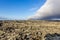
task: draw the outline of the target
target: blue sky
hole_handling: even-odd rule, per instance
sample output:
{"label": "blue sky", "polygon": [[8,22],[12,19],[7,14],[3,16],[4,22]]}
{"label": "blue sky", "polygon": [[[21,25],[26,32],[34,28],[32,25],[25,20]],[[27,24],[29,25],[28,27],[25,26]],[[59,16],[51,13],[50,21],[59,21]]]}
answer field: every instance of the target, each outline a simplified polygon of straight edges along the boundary
{"label": "blue sky", "polygon": [[0,17],[5,17],[13,19],[25,19],[30,16],[35,14],[36,11],[44,4],[45,0],[0,0]]}

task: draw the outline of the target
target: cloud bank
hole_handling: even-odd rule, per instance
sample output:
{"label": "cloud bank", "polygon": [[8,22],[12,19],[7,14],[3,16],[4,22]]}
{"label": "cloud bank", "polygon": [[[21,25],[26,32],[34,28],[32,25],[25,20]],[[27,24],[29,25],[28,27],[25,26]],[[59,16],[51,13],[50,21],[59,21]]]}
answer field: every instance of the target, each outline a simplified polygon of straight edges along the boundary
{"label": "cloud bank", "polygon": [[39,9],[37,10],[36,14],[28,18],[31,19],[38,19],[45,20],[56,19],[60,19],[60,0],[46,0],[45,4]]}

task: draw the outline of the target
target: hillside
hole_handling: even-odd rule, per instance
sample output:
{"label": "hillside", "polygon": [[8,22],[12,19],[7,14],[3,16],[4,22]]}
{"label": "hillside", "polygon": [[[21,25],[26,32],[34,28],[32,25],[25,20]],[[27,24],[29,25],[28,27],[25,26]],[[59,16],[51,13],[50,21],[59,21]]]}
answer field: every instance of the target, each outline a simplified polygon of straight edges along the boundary
{"label": "hillside", "polygon": [[[9,21],[10,20],[0,21],[0,40],[59,40],[59,38],[57,39],[57,37],[56,37],[56,39],[55,39],[55,36],[57,36],[60,37],[60,21],[28,20],[26,22],[25,20],[20,20],[20,21]],[[53,39],[51,39],[52,37]],[[49,38],[48,38],[49,37]],[[53,37],[54,37],[54,38]],[[50,38],[50,39],[49,39]]]}

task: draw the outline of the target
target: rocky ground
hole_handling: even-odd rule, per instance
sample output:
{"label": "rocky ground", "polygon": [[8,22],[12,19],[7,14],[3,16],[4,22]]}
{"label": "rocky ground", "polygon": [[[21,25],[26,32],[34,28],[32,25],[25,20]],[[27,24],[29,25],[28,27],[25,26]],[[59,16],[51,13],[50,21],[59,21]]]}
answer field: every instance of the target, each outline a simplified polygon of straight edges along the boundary
{"label": "rocky ground", "polygon": [[60,38],[60,21],[46,21],[42,20],[44,21],[38,20],[34,20],[36,21],[30,20],[24,21],[26,20],[22,21],[24,20],[16,21],[12,21],[6,20],[4,21],[0,21],[0,40],[59,40]]}

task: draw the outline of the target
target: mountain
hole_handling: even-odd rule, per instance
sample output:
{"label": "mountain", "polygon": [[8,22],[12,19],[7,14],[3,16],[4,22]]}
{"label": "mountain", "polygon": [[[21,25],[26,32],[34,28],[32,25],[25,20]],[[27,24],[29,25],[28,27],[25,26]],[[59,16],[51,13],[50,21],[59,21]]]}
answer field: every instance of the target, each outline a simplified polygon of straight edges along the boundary
{"label": "mountain", "polygon": [[2,17],[0,17],[0,20],[12,20],[10,18]]}

